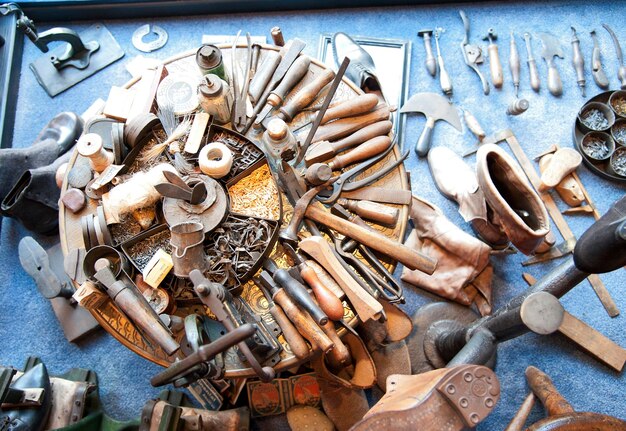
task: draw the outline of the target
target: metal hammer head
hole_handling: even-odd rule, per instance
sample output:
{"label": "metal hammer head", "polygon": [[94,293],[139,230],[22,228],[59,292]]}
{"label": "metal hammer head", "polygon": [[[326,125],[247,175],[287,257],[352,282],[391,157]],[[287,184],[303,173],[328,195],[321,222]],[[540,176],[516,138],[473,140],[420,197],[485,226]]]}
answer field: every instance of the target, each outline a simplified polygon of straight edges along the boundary
{"label": "metal hammer head", "polygon": [[433,32],[433,30],[429,29],[422,29],[417,32],[417,34],[419,37],[432,36]]}
{"label": "metal hammer head", "polygon": [[493,43],[493,41],[497,39],[497,34],[493,28],[489,28],[488,31],[488,32],[483,38],[483,40],[487,40],[491,43]]}

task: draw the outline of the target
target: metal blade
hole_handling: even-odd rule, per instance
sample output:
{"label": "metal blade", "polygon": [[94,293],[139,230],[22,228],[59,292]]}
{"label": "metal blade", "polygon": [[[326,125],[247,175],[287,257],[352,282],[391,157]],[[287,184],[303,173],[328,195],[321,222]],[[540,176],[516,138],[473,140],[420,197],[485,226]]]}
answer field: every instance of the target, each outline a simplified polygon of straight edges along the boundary
{"label": "metal blade", "polygon": [[407,113],[418,112],[423,114],[428,118],[432,118],[436,121],[443,120],[449,123],[459,131],[461,131],[461,121],[457,109],[451,104],[447,98],[435,93],[419,93],[412,96],[404,105],[401,109],[399,113]]}
{"label": "metal blade", "polygon": [[571,238],[566,241],[554,246],[549,250],[545,253],[540,254],[532,257],[526,261],[522,263],[523,266],[527,266],[539,263],[545,262],[559,258],[568,254],[572,252],[576,244],[575,238]]}
{"label": "metal blade", "polygon": [[554,56],[557,56],[564,59],[564,54],[559,39],[555,36],[549,33],[539,33],[539,38],[542,40],[543,48],[541,56],[549,63],[551,62]]}
{"label": "metal blade", "polygon": [[619,64],[622,65],[623,63],[623,55],[621,47],[618,39],[615,33],[614,32],[607,24],[603,23],[602,25],[607,31],[610,35],[613,40]]}

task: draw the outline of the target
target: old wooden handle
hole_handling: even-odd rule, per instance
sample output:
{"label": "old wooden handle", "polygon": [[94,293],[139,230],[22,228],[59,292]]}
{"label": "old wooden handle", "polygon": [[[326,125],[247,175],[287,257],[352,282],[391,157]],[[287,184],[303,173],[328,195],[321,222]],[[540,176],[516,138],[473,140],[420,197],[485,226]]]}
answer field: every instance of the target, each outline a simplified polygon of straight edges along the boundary
{"label": "old wooden handle", "polygon": [[498,49],[497,45],[491,43],[488,47],[489,56],[490,64],[490,69],[493,85],[497,88],[501,88],[503,84],[503,72],[502,67],[499,56]]}
{"label": "old wooden handle", "polygon": [[366,219],[388,226],[394,226],[397,222],[399,215],[399,209],[386,205],[366,200],[354,200],[342,198],[338,198],[337,203],[345,207],[351,211]]}
{"label": "old wooden handle", "polygon": [[324,140],[333,141],[344,137],[366,126],[382,120],[388,120],[390,116],[390,108],[385,104],[380,104],[372,111],[360,116],[345,118],[337,120],[319,127],[313,139],[313,142],[324,141]]}
{"label": "old wooden handle", "polygon": [[540,370],[530,365],[525,372],[528,383],[534,393],[544,406],[549,416],[574,412],[574,410],[571,406],[562,396],[554,386],[550,378]]}
{"label": "old wooden handle", "polygon": [[280,307],[274,304],[269,311],[272,316],[281,328],[285,339],[289,345],[294,355],[299,359],[304,359],[308,357],[309,351],[308,345],[302,336]]}
{"label": "old wooden handle", "polygon": [[417,269],[430,275],[435,271],[437,264],[436,260],[412,249],[377,232],[370,231],[349,221],[340,218],[329,213],[321,208],[316,203],[308,207],[306,211],[305,216],[310,219],[329,227],[344,235],[354,239],[367,246],[384,254],[401,263],[410,269]]}
{"label": "old wooden handle", "polygon": [[369,111],[377,105],[379,100],[375,94],[363,94],[356,97],[340,103],[327,109],[327,110],[322,119],[320,124],[322,125],[332,120],[358,115]]}
{"label": "old wooden handle", "polygon": [[280,110],[284,120],[289,122],[300,112],[314,100],[318,94],[327,84],[333,80],[335,74],[331,69],[326,69],[311,82],[305,86],[284,106]]}
{"label": "old wooden handle", "polygon": [[388,148],[392,144],[391,139],[387,136],[377,136],[361,144],[357,147],[344,154],[335,157],[329,164],[332,170],[336,170],[341,169],[351,164],[371,158],[379,154]]}
{"label": "old wooden handle", "polygon": [[352,360],[350,352],[346,346],[341,340],[338,335],[332,322],[328,322],[321,327],[324,332],[334,344],[335,347],[328,353],[328,357],[334,365],[340,368],[350,364]]}
{"label": "old wooden handle", "polygon": [[305,264],[300,271],[300,274],[302,278],[312,289],[321,308],[331,320],[335,321],[342,320],[344,313],[344,309],[341,300],[324,285],[319,278],[313,268],[310,267]]}
{"label": "old wooden handle", "polygon": [[275,90],[271,92],[270,96],[268,96],[268,102],[274,106],[280,105],[289,91],[304,77],[308,70],[310,63],[310,57],[303,55],[298,58],[291,66]]}
{"label": "old wooden handle", "polygon": [[360,319],[365,322],[371,319],[377,320],[381,317],[383,309],[381,304],[360,286],[339,262],[333,253],[328,243],[325,239],[318,236],[314,236],[305,239],[300,242],[300,249],[307,253],[325,268],[342,288]]}
{"label": "old wooden handle", "polygon": [[323,352],[327,352],[335,347],[332,342],[307,313],[302,310],[291,300],[283,289],[279,289],[273,296],[273,300],[280,305],[285,313],[294,324],[303,337],[307,339],[314,347],[320,348]]}

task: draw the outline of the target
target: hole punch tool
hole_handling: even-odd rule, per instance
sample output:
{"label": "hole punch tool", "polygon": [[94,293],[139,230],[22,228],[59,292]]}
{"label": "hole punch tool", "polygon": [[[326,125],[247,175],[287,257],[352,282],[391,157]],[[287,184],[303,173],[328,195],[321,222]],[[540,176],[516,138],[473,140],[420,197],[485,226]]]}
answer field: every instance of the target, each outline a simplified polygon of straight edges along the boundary
{"label": "hole punch tool", "polygon": [[470,68],[476,72],[481,82],[483,89],[483,93],[487,96],[490,92],[490,87],[488,82],[478,68],[478,64],[482,64],[484,61],[482,49],[477,45],[470,44],[469,40],[470,34],[470,24],[465,12],[461,10],[459,11],[465,30],[465,34],[463,42],[461,44],[462,51],[465,62]]}

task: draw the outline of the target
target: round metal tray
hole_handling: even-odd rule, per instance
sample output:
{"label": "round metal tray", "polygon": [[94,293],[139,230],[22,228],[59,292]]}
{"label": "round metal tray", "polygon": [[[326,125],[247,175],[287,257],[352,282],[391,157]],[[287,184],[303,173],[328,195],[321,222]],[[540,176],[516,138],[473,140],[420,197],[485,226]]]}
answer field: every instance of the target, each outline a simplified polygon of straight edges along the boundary
{"label": "round metal tray", "polygon": [[[149,340],[126,317],[111,300],[107,300],[100,306],[91,312],[104,329],[112,335],[125,346],[141,356],[163,366],[171,364],[175,359]],[[96,202],[90,201],[89,205],[76,215],[60,206],[60,226],[61,242],[64,255],[75,249],[84,247],[81,232],[80,220],[83,215],[96,212]],[[268,322],[274,321],[268,311],[269,305],[263,294],[252,281],[241,286],[240,295],[258,315]],[[394,189],[410,190],[410,186],[403,163],[372,185]],[[225,378],[243,378],[256,376],[252,369],[240,361],[237,354],[229,351],[225,358]],[[401,241],[406,231],[409,210],[408,205],[397,205],[400,211],[399,220],[395,227],[391,228],[373,224],[374,228],[390,238]],[[197,69],[195,62],[195,49],[169,59],[165,63],[170,73],[183,72]],[[306,110],[294,118],[290,125],[291,130],[295,130],[296,136],[303,139],[316,115],[316,110]],[[280,361],[274,368],[278,371],[289,369],[301,362],[292,353],[281,335],[279,339],[284,348]],[[355,97],[362,92],[358,87],[344,78],[333,99],[340,101]],[[310,82],[326,65],[312,59],[310,69],[314,73],[308,73],[302,81],[295,87],[287,98],[286,102],[297,93],[299,89]],[[397,145],[389,155],[360,176],[366,176],[400,158],[401,154]],[[183,317],[191,313],[207,313],[206,308],[202,304],[179,306],[175,314]],[[287,266],[287,261],[280,245],[275,245],[270,255],[281,266]],[[290,220],[292,209],[286,198],[282,195],[281,200],[283,211],[283,227]],[[345,313],[344,321],[353,326],[359,321],[344,300]],[[225,65],[231,64],[232,46],[218,45],[222,51]],[[240,43],[236,49],[237,60],[244,63],[246,46]],[[245,136],[259,147],[260,136],[252,130]],[[271,50],[278,50],[276,46],[263,45],[259,61],[260,65],[265,54]],[[310,106],[319,108],[326,93],[322,93]],[[388,260],[380,260],[392,273],[396,263]],[[81,156],[75,151],[70,161],[70,169]],[[131,88],[141,78],[136,78],[125,84],[125,88]],[[67,177],[61,190],[67,190]]]}
{"label": "round metal tray", "polygon": [[[582,148],[582,140],[586,132],[582,130],[580,122],[578,118],[576,118],[573,130],[573,137],[574,145],[577,150],[582,155],[584,163],[591,171],[599,176],[609,180],[621,183],[626,183],[626,178],[618,176],[611,172],[609,168],[610,159],[600,163],[589,158]],[[581,107],[591,102],[597,102],[607,104],[610,97],[616,90],[601,93],[588,100]],[[616,142],[616,147],[620,145],[620,144]]]}

